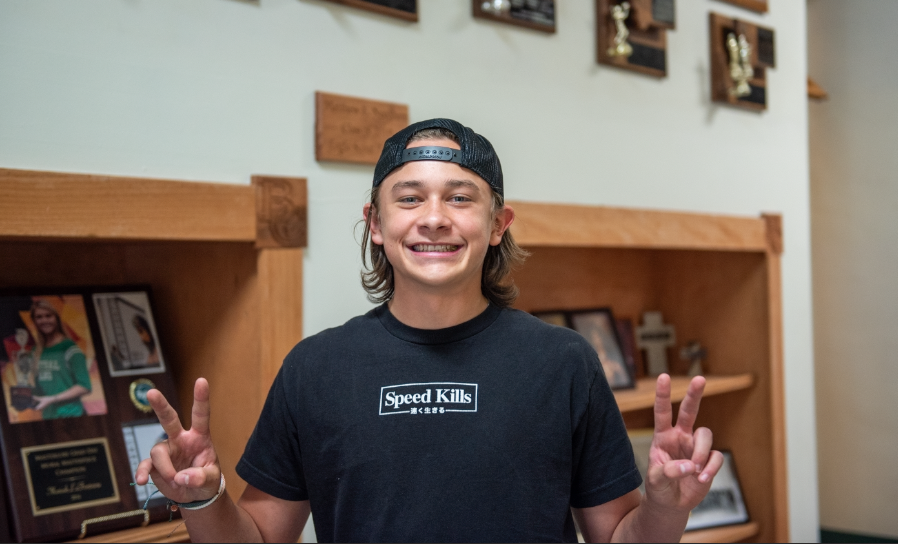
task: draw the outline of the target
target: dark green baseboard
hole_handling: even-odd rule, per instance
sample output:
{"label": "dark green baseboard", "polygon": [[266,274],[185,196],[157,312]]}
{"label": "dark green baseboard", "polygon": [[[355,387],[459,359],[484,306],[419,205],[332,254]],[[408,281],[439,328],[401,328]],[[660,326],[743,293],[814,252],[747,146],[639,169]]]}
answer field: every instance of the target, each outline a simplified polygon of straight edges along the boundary
{"label": "dark green baseboard", "polygon": [[820,533],[820,543],[898,543],[898,537],[885,537],[868,535],[864,535],[856,533],[849,533],[821,528]]}

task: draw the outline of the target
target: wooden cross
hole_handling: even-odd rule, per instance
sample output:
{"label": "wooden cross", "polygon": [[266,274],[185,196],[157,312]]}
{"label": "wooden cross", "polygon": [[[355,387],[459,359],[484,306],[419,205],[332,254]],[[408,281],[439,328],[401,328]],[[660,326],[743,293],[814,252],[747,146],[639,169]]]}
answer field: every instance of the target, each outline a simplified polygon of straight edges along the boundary
{"label": "wooden cross", "polygon": [[646,351],[648,366],[648,374],[655,376],[668,372],[667,353],[667,347],[675,345],[676,340],[674,326],[664,324],[661,312],[644,312],[643,317],[643,325],[636,328],[637,344],[639,348]]}

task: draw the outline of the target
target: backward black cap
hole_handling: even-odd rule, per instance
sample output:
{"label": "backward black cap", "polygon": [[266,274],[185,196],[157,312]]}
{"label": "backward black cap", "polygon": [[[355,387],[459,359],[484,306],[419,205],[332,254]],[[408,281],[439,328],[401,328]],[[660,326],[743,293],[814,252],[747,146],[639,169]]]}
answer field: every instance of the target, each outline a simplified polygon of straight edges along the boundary
{"label": "backward black cap", "polygon": [[456,162],[460,165],[473,171],[486,181],[497,194],[504,197],[502,168],[499,159],[491,143],[484,137],[454,120],[442,118],[438,118],[412,124],[396,133],[386,141],[374,172],[373,187],[377,187],[391,172],[409,160],[405,158],[403,153],[412,136],[418,131],[434,128],[443,128],[455,134],[461,147],[460,156]]}

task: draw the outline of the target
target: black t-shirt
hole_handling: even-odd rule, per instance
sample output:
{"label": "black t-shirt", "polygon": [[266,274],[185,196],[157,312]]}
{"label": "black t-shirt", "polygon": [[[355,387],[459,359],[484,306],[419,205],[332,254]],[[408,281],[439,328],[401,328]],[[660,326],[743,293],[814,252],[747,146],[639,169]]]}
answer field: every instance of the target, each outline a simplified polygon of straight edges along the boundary
{"label": "black t-shirt", "polygon": [[399,322],[384,305],[337,327],[303,340],[288,355],[270,391],[261,416],[236,472],[252,486],[283,500],[309,500],[319,541],[577,541],[569,507],[593,507],[637,489],[641,482],[623,422],[594,350],[577,332],[549,325],[524,312],[492,306],[469,322],[441,330],[416,330]]}

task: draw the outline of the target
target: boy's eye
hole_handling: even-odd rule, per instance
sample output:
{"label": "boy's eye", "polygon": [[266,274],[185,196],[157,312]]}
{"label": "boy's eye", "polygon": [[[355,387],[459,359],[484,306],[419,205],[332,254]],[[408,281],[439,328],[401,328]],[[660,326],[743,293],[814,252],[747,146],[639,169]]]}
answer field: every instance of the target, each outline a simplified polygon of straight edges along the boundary
{"label": "boy's eye", "polygon": [[453,202],[468,202],[472,200],[468,197],[463,195],[456,195],[449,199]]}

